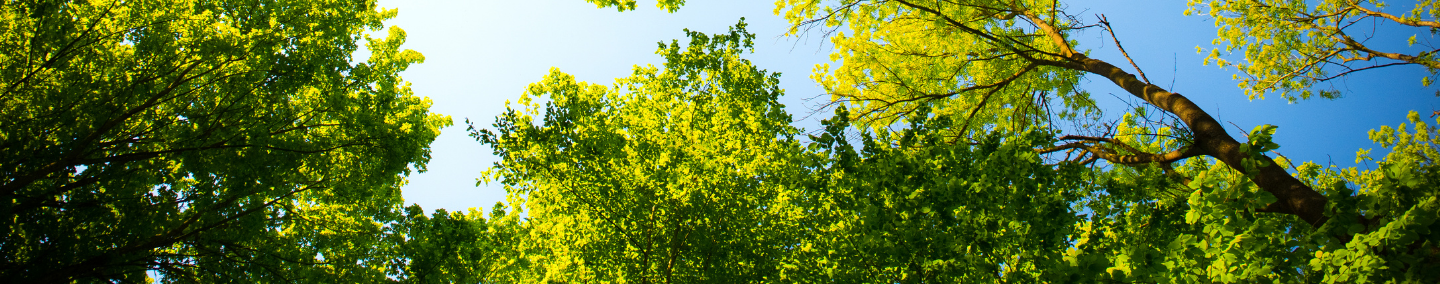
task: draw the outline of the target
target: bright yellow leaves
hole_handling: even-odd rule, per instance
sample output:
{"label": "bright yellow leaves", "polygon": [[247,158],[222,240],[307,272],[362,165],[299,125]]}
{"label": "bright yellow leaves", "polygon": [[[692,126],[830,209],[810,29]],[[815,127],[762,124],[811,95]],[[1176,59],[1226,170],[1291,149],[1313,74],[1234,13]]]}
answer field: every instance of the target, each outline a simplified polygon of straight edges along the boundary
{"label": "bright yellow leaves", "polygon": [[[1390,38],[1374,31],[1370,26],[1381,23],[1412,29],[1421,34],[1440,25],[1433,21],[1440,16],[1439,2],[1431,0],[1420,1],[1409,13],[1392,13],[1383,2],[1344,0],[1306,1],[1295,0],[1227,1],[1191,0],[1186,14],[1206,14],[1217,21],[1218,32],[1214,44],[1224,47],[1212,49],[1204,61],[1217,63],[1221,67],[1234,67],[1241,73],[1235,77],[1250,99],[1263,98],[1268,94],[1280,94],[1282,98],[1292,102],[1317,96],[1329,99],[1337,98],[1340,92],[1332,88],[1315,88],[1316,84],[1334,79],[1350,73],[1387,66],[1412,64],[1424,66],[1434,72],[1440,63],[1424,52],[1408,53],[1399,44],[1414,45],[1417,41],[1414,35],[1409,38]],[[1225,60],[1221,53],[1222,49],[1228,55],[1239,52],[1245,60]],[[1434,78],[1427,76],[1425,83]]]}
{"label": "bright yellow leaves", "polygon": [[529,234],[517,250],[533,252],[537,281],[584,282],[691,282],[703,280],[761,281],[762,271],[774,268],[774,262],[747,256],[776,254],[781,250],[780,238],[765,238],[795,229],[784,201],[785,179],[798,168],[792,164],[800,149],[791,137],[797,133],[778,101],[777,74],[758,69],[739,56],[751,47],[752,35],[745,32],[743,22],[727,34],[708,35],[692,32],[687,46],[674,41],[656,51],[667,60],[664,66],[636,66],[633,76],[617,79],[612,88],[573,80],[573,76],[554,70],[539,82],[530,85],[512,110],[497,120],[495,129],[471,133],[496,149],[504,160],[486,173],[487,179],[505,182],[512,204],[525,204]]}
{"label": "bright yellow leaves", "polygon": [[1054,112],[1062,117],[1095,111],[1086,95],[1073,89],[1080,73],[1034,64],[1033,58],[1053,58],[1059,50],[1050,39],[1017,19],[1015,15],[1032,8],[1049,7],[1053,2],[972,1],[963,5],[943,5],[925,1],[872,3],[861,1],[847,1],[834,5],[817,1],[778,1],[777,7],[796,28],[790,32],[797,33],[812,27],[835,31],[832,41],[836,49],[830,59],[839,65],[818,64],[813,78],[824,86],[834,100],[853,106],[856,121],[867,127],[886,127],[901,122],[921,108],[930,108],[933,114],[967,118],[954,131],[975,130],[984,125],[1014,131],[1048,123],[1047,106],[1064,106]]}
{"label": "bright yellow leaves", "polygon": [[[613,7],[622,12],[636,9],[636,0],[585,0],[594,4],[599,8]],[[664,9],[670,12],[674,12],[684,5],[685,0],[658,0],[655,7]]]}

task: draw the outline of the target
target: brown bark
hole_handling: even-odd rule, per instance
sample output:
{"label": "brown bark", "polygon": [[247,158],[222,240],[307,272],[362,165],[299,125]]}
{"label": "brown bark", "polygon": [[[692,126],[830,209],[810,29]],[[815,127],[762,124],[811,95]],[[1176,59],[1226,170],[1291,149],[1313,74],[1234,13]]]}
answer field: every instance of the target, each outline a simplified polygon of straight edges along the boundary
{"label": "brown bark", "polygon": [[[1202,155],[1192,147],[1187,147],[1169,152],[1157,154],[1144,152],[1134,148],[1117,139],[1105,137],[1095,137],[1068,135],[1059,138],[1059,140],[1085,140],[1081,142],[1073,142],[1051,148],[1041,149],[1035,149],[1036,153],[1045,154],[1070,149],[1080,149],[1090,153],[1099,158],[1104,159],[1112,163],[1126,165],[1141,165],[1155,163],[1166,165],[1184,159],[1200,155]],[[1109,148],[1099,145],[1100,142],[1109,143],[1134,154],[1118,154]]]}
{"label": "brown bark", "polygon": [[[1244,169],[1242,161],[1248,156],[1240,151],[1241,144],[1226,132],[1221,124],[1192,101],[1180,94],[1171,92],[1152,84],[1143,83],[1127,72],[1107,62],[1089,58],[1077,53],[1072,53],[1071,60],[1079,63],[1060,63],[1061,67],[1076,69],[1103,76],[1133,95],[1163,110],[1174,114],[1192,130],[1194,137],[1194,148],[1198,153],[1214,157],[1234,169]],[[1313,226],[1318,227],[1326,221],[1324,210],[1327,198],[1292,176],[1270,158],[1262,156],[1267,165],[1261,168],[1252,176],[1252,180],[1258,187],[1269,192],[1280,200],[1259,211],[1294,214]]]}
{"label": "brown bark", "polygon": [[[1054,53],[1037,49],[1027,51],[1060,58],[1052,60],[1028,56],[1025,50],[1014,50],[1036,64],[1082,71],[1103,76],[1132,95],[1178,117],[1193,132],[1194,144],[1183,151],[1155,155],[1152,159],[1158,159],[1204,155],[1214,157],[1234,169],[1244,170],[1243,161],[1248,155],[1240,151],[1241,143],[1228,134],[1216,120],[1192,101],[1182,95],[1139,80],[1133,75],[1105,61],[1089,58],[1071,47],[1058,27],[1039,16],[1018,5],[1011,5],[1008,10],[1022,16],[1055,45]],[[1256,211],[1293,214],[1315,227],[1322,225],[1327,219],[1324,209],[1328,199],[1287,172],[1271,158],[1259,155],[1266,165],[1251,175],[1252,181],[1259,187],[1275,196],[1278,201]],[[981,30],[971,28],[937,10],[903,0],[894,0],[902,5],[939,17],[962,31],[976,35],[995,43],[1007,45],[1010,41],[1003,40]],[[1124,159],[1111,160],[1119,165],[1142,160],[1140,156],[1128,156]]]}
{"label": "brown bark", "polygon": [[1390,14],[1372,10],[1360,6],[1358,2],[1354,3],[1350,3],[1350,7],[1363,12],[1368,15],[1373,16],[1380,17],[1391,20],[1399,24],[1418,27],[1423,27],[1440,28],[1440,22],[1421,20],[1418,19],[1412,20],[1400,17]]}
{"label": "brown bark", "polygon": [[[1027,18],[1050,38],[1065,56],[1064,61],[1035,60],[1042,64],[1081,71],[1103,76],[1132,95],[1176,116],[1191,129],[1195,143],[1190,148],[1191,153],[1210,156],[1237,170],[1244,170],[1243,160],[1249,155],[1240,151],[1241,144],[1224,130],[1223,126],[1195,103],[1182,95],[1139,80],[1133,75],[1105,61],[1089,58],[1068,45],[1060,31],[1033,14],[1025,13]],[[1328,218],[1323,212],[1328,199],[1287,172],[1269,157],[1258,155],[1266,165],[1251,175],[1252,183],[1275,196],[1278,201],[1256,211],[1293,214],[1315,227],[1320,227]]]}

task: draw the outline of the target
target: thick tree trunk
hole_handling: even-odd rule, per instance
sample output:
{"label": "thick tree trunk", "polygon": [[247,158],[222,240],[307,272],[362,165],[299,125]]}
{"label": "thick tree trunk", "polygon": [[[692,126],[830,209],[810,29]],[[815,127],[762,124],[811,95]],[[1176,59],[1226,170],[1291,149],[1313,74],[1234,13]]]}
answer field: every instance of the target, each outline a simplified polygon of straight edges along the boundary
{"label": "thick tree trunk", "polygon": [[[1013,4],[1007,7],[990,7],[994,10],[1005,11],[1023,16],[1051,41],[1056,49],[1054,53],[1037,50],[1021,50],[1012,46],[1011,50],[1023,55],[1030,51],[1061,57],[1064,61],[1054,61],[1026,56],[1031,61],[1038,64],[1088,72],[1106,77],[1131,94],[1163,110],[1177,115],[1192,131],[1195,140],[1188,154],[1208,155],[1216,158],[1230,167],[1240,170],[1244,169],[1242,161],[1248,156],[1240,151],[1241,144],[1231,137],[1213,117],[1187,98],[1154,85],[1137,80],[1135,76],[1107,62],[1089,58],[1071,47],[1062,30],[1056,27],[1053,23],[1021,6]],[[1279,200],[1257,211],[1294,214],[1313,226],[1318,227],[1327,220],[1324,209],[1328,199],[1291,175],[1270,158],[1261,156],[1266,165],[1253,175],[1252,181],[1262,189],[1274,195]],[[939,10],[902,0],[895,0],[900,4],[938,17],[967,33],[980,36],[996,44],[1009,45],[1011,41],[1003,40],[985,31],[972,28],[961,22],[951,18]]]}
{"label": "thick tree trunk", "polygon": [[[1226,132],[1214,118],[1189,99],[1180,94],[1171,92],[1157,86],[1137,80],[1135,76],[1105,61],[1093,59],[1074,52],[1070,57],[1081,64],[1061,66],[1104,76],[1131,94],[1163,110],[1174,114],[1192,130],[1194,137],[1194,145],[1200,154],[1211,156],[1238,170],[1244,170],[1242,160],[1248,156],[1240,151],[1241,144]],[[1288,173],[1273,160],[1265,156],[1262,160],[1269,165],[1261,168],[1252,178],[1255,185],[1279,198],[1277,202],[1268,206],[1260,211],[1294,214],[1313,226],[1318,227],[1326,221],[1324,210],[1327,198]]]}

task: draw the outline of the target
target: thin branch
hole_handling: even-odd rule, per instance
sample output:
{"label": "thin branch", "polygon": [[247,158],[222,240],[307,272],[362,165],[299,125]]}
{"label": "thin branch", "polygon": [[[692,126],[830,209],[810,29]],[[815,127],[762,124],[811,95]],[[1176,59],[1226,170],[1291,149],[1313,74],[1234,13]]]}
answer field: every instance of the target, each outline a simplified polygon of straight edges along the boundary
{"label": "thin branch", "polygon": [[987,103],[993,95],[1027,72],[1034,69],[1037,65],[1035,64],[1029,64],[1008,78],[994,85],[996,86],[983,96],[980,103],[970,112],[960,130],[959,135],[965,135],[974,117]]}
{"label": "thin branch", "polygon": [[1140,76],[1147,84],[1151,84],[1147,77],[1143,71],[1128,54],[1116,36],[1110,23],[1103,13],[1096,16],[1099,18],[1099,22],[1106,31],[1111,35],[1112,39],[1121,53],[1137,71]]}
{"label": "thin branch", "polygon": [[1368,15],[1380,17],[1391,20],[1399,24],[1418,27],[1440,28],[1440,22],[1420,20],[1411,20],[1386,13],[1372,10],[1359,6],[1357,2],[1352,2],[1350,3],[1351,8],[1361,11]]}

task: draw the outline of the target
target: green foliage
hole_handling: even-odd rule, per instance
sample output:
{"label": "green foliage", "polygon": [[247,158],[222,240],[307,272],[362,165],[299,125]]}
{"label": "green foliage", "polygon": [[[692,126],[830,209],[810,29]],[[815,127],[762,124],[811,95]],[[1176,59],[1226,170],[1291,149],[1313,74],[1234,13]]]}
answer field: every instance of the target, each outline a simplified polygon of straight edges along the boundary
{"label": "green foliage", "polygon": [[515,279],[504,279],[512,275],[511,271],[525,266],[527,260],[518,251],[504,249],[517,246],[526,234],[526,228],[520,225],[518,215],[508,214],[508,209],[501,203],[497,203],[492,209],[488,220],[473,208],[468,212],[448,212],[442,209],[435,211],[430,217],[426,217],[420,207],[414,205],[405,208],[406,216],[400,221],[390,226],[390,242],[403,244],[397,248],[399,256],[406,261],[392,268],[404,273],[397,279],[409,283],[479,283],[520,282]]}
{"label": "green foliage", "polygon": [[[585,0],[588,2],[595,4],[599,8],[614,7],[621,12],[632,10],[636,9],[636,4],[635,0]],[[669,12],[674,12],[684,5],[685,0],[658,0],[656,6],[659,8],[665,9]]]}
{"label": "green foliage", "polygon": [[[1185,11],[1186,15],[1205,14],[1216,20],[1217,36],[1213,43],[1222,47],[1211,49],[1204,63],[1236,68],[1241,74],[1235,77],[1251,100],[1275,93],[1292,102],[1317,96],[1329,99],[1341,97],[1340,91],[1333,88],[1314,88],[1317,83],[1328,81],[1358,71],[1396,65],[1412,64],[1425,66],[1432,74],[1422,79],[1422,85],[1429,85],[1440,65],[1431,51],[1407,53],[1415,43],[1417,34],[1424,33],[1433,36],[1440,27],[1434,20],[1440,17],[1440,1],[1422,0],[1403,13],[1386,13],[1388,6],[1385,2],[1372,0],[1333,0],[1313,1],[1291,0],[1189,0],[1190,9]],[[1388,29],[1406,28],[1416,33],[1407,39],[1382,37],[1372,26],[1389,25]],[[1244,60],[1230,61],[1221,57],[1237,52],[1242,54]],[[1204,52],[1203,48],[1197,46],[1197,52]],[[1398,45],[1403,40],[1407,47]]]}
{"label": "green foliage", "polygon": [[958,143],[941,132],[957,122],[947,116],[911,121],[910,127],[898,132],[861,132],[862,149],[856,149],[847,142],[848,111],[842,106],[831,120],[826,120],[826,132],[811,143],[813,171],[805,185],[806,231],[790,258],[795,267],[786,271],[787,281],[859,283],[1032,282],[1054,278],[1047,271],[1063,264],[1063,249],[1071,246],[1074,223],[1080,220],[1072,206],[1081,196],[1083,167],[1073,163],[1056,166],[1045,164],[1031,148],[1049,143],[1049,133],[1034,131],[1015,133],[991,132],[975,143]]}
{"label": "green foliage", "polygon": [[[1083,118],[1097,111],[1082,91],[1073,89],[1080,73],[1062,68],[1038,70],[1013,57],[1063,51],[1015,22],[1018,14],[1057,8],[1049,1],[1008,3],[972,1],[973,7],[843,1],[837,7],[816,1],[780,1],[777,10],[798,26],[816,23],[843,30],[834,37],[838,67],[818,66],[816,78],[843,103],[808,144],[797,142],[776,96],[773,78],[736,56],[750,42],[741,25],[727,34],[712,36],[691,32],[691,46],[661,45],[666,68],[642,67],[610,88],[579,82],[557,71],[531,87],[516,109],[499,118],[494,129],[471,132],[505,159],[485,175],[506,185],[512,203],[530,216],[517,224],[525,234],[501,249],[518,258],[502,262],[506,282],[825,282],[858,283],[1014,282],[1025,283],[1158,282],[1170,283],[1276,283],[1433,282],[1440,274],[1435,220],[1440,214],[1436,193],[1437,132],[1412,113],[1413,132],[1383,127],[1370,135],[1391,153],[1371,170],[1329,168],[1265,156],[1277,148],[1274,125],[1257,126],[1238,147],[1240,164],[1223,164],[1215,158],[1189,156],[1174,161],[1101,166],[1080,159],[1059,159],[1045,149],[1062,139],[1039,106],[1063,106],[1061,119]],[[1197,139],[1189,129],[1151,122],[1142,107],[1105,129],[1113,148],[1097,150],[1110,155],[1183,152]],[[1256,182],[1260,168],[1276,165],[1292,169],[1295,177],[1327,198],[1326,220],[1318,229],[1293,214],[1274,213],[1285,204]],[[1244,66],[1282,66],[1252,58]],[[986,30],[982,33],[956,32],[957,26]],[[971,20],[962,24],[940,24],[946,18]],[[1006,38],[998,40],[972,38],[979,33]],[[1298,90],[1310,87],[1296,80],[1288,85]],[[1058,102],[1033,101],[1050,97],[1063,98]],[[1236,20],[1228,25],[1263,24]]]}
{"label": "green foliage", "polygon": [[[449,118],[428,112],[429,100],[415,96],[397,74],[424,57],[413,51],[399,49],[406,34],[393,26],[385,38],[361,37],[365,32],[382,28],[382,20],[395,16],[395,10],[377,10],[373,1],[25,1],[0,4],[0,131],[0,254],[0,277],[15,282],[144,282],[147,269],[158,272],[166,282],[381,282],[389,275],[385,226],[399,218],[400,188],[411,169],[424,169],[429,144]],[[371,57],[351,63],[358,41],[363,41]]]}
{"label": "green foliage", "polygon": [[[1072,269],[1088,269],[1093,272],[1070,276],[1070,281],[1108,279],[1113,281],[1246,283],[1250,282],[1325,283],[1378,282],[1423,283],[1435,279],[1434,268],[1440,256],[1434,248],[1434,190],[1423,185],[1436,180],[1433,162],[1438,157],[1433,141],[1438,133],[1424,124],[1412,113],[1412,122],[1417,124],[1413,133],[1398,133],[1385,126],[1371,137],[1392,151],[1382,169],[1363,171],[1352,169],[1324,169],[1312,162],[1296,166],[1296,175],[1331,198],[1332,219],[1321,228],[1313,228],[1293,216],[1259,212],[1276,199],[1249,182],[1244,172],[1217,165],[1213,159],[1190,159],[1175,168],[1178,175],[1165,174],[1157,168],[1116,168],[1102,173],[1098,187],[1081,204],[1093,213],[1087,222],[1080,222],[1075,246],[1067,254]],[[1263,137],[1273,133],[1273,126],[1261,126],[1251,136],[1255,149],[1270,149]],[[1395,176],[1404,176],[1414,187],[1394,188]],[[1347,188],[1346,181],[1358,182],[1359,193]],[[1192,179],[1186,183],[1165,176],[1183,176]],[[1387,204],[1366,200],[1392,200]]]}
{"label": "green foliage", "polygon": [[1434,221],[1440,214],[1440,189],[1440,166],[1435,163],[1440,156],[1436,143],[1440,132],[1420,119],[1418,113],[1412,111],[1408,116],[1413,127],[1402,124],[1396,130],[1386,126],[1371,131],[1370,138],[1391,152],[1372,169],[1361,171],[1352,168],[1337,172],[1327,171],[1345,181],[1357,185],[1359,190],[1352,192],[1337,181],[1333,187],[1335,214],[1333,221],[1325,225],[1320,231],[1331,235],[1353,234],[1352,238],[1337,239],[1311,260],[1313,266],[1327,273],[1325,279],[1326,283],[1397,281],[1415,283],[1423,283],[1440,277],[1440,230],[1440,225]]}
{"label": "green foliage", "polygon": [[[1144,106],[1103,127],[1106,137],[1061,136],[1056,122],[1092,120],[1100,111],[1078,85],[1081,64],[1105,63],[1075,55],[1065,32],[1042,31],[1035,19],[1048,19],[1050,28],[1072,29],[1055,1],[966,1],[965,5],[912,1],[778,1],[776,10],[797,27],[812,24],[834,29],[835,65],[820,64],[814,77],[840,102],[821,130],[803,139],[779,100],[778,76],[740,57],[754,45],[743,20],[724,34],[687,32],[688,42],[659,43],[663,66],[639,66],[610,86],[585,83],[555,69],[528,89],[489,129],[470,128],[470,134],[502,158],[482,178],[505,185],[509,201],[488,212],[425,212],[416,205],[401,209],[398,189],[411,170],[425,170],[429,144],[449,118],[427,112],[429,101],[413,95],[398,73],[424,57],[400,47],[406,34],[394,27],[383,40],[360,36],[395,15],[368,2],[282,1],[244,4],[177,0],[14,3],[0,6],[0,183],[0,224],[0,277],[23,282],[143,282],[148,269],[162,274],[164,282],[481,283],[594,282],[1082,283],[1105,282],[1228,283],[1428,283],[1440,278],[1440,167],[1439,133],[1412,111],[1409,124],[1372,130],[1369,137],[1389,152],[1377,161],[1362,149],[1356,160],[1375,164],[1364,172],[1273,158],[1275,126],[1261,125],[1235,146],[1240,162],[1221,163],[1214,153],[1187,154],[1203,137],[1182,126],[1155,123]],[[1290,100],[1309,98],[1330,65],[1305,63],[1314,58],[1364,61],[1379,58],[1436,68],[1429,54],[1409,55],[1365,49],[1333,30],[1348,16],[1384,18],[1411,27],[1434,25],[1435,1],[1424,1],[1408,14],[1385,18],[1382,3],[1277,1],[1196,1],[1190,4],[1218,19],[1226,51],[1245,50],[1245,62],[1225,62],[1214,49],[1210,61],[1240,69],[1251,97],[1277,91]],[[1287,212],[1276,191],[1261,188],[1261,169],[1286,166],[1300,182],[1326,197],[1324,222],[1308,222]],[[1181,158],[1104,163],[1068,157],[1075,152],[1108,160],[1176,152]],[[600,7],[635,10],[635,1],[589,0]],[[361,38],[372,56],[363,62],[350,62]],[[658,1],[657,6],[674,12],[685,1]]]}
{"label": "green foliage", "polygon": [[[778,74],[757,69],[738,55],[751,48],[752,38],[742,21],[729,32],[711,36],[689,31],[689,44],[661,43],[657,53],[667,59],[663,67],[636,65],[633,76],[618,79],[612,88],[575,81],[570,75],[554,70],[542,81],[531,85],[518,103],[523,108],[507,112],[489,129],[471,132],[477,139],[492,146],[502,161],[485,174],[487,179],[500,180],[510,194],[510,202],[528,214],[526,240],[513,249],[525,252],[532,271],[517,277],[522,282],[757,282],[777,276],[778,259],[793,238],[786,236],[800,230],[792,220],[804,214],[788,202],[796,193],[788,187],[800,170],[794,164],[801,147],[791,137],[797,132],[779,103]],[[543,106],[535,99],[549,99]]]}
{"label": "green foliage", "polygon": [[[1033,63],[1028,59],[1057,51],[1049,38],[1037,35],[1010,11],[972,7],[1016,5],[1050,7],[1053,1],[972,1],[964,5],[941,5],[928,2],[923,3],[930,11],[909,8],[899,4],[850,1],[830,5],[830,1],[808,0],[777,0],[777,14],[782,13],[796,27],[789,30],[792,34],[807,30],[804,25],[823,25],[823,29],[838,29],[830,39],[835,48],[830,59],[840,65],[816,64],[814,78],[834,100],[854,106],[853,119],[863,127],[885,127],[916,116],[914,111],[927,107],[931,114],[961,118],[952,131],[998,128],[1017,133],[1034,126],[1050,123],[1053,118],[1069,119],[1097,114],[1098,110],[1086,91],[1076,89],[1082,72]],[[926,16],[932,11],[968,22],[970,30],[983,31],[991,35],[981,35],[958,28],[948,22]],[[1056,108],[1053,117],[1045,109]]]}
{"label": "green foliage", "polygon": [[[914,121],[904,132],[863,132],[863,148],[857,149],[845,139],[849,124],[844,108],[807,149],[791,138],[797,132],[777,102],[776,75],[759,70],[737,56],[753,36],[745,33],[743,22],[729,33],[711,36],[692,32],[688,49],[676,43],[660,46],[666,68],[638,67],[633,77],[619,79],[613,89],[574,81],[569,75],[554,71],[520,98],[524,109],[507,112],[491,128],[471,132],[482,142],[492,145],[503,160],[485,175],[506,185],[511,202],[528,214],[525,240],[503,250],[522,253],[529,262],[504,278],[520,282],[867,282],[1022,281],[1048,278],[1043,271],[1063,262],[1062,250],[1070,245],[1076,208],[1083,169],[1078,164],[1046,165],[1031,148],[1050,142],[1046,132],[992,133],[976,144],[957,143],[939,132],[957,123],[948,117]],[[549,99],[543,107],[534,99],[542,95]]]}

